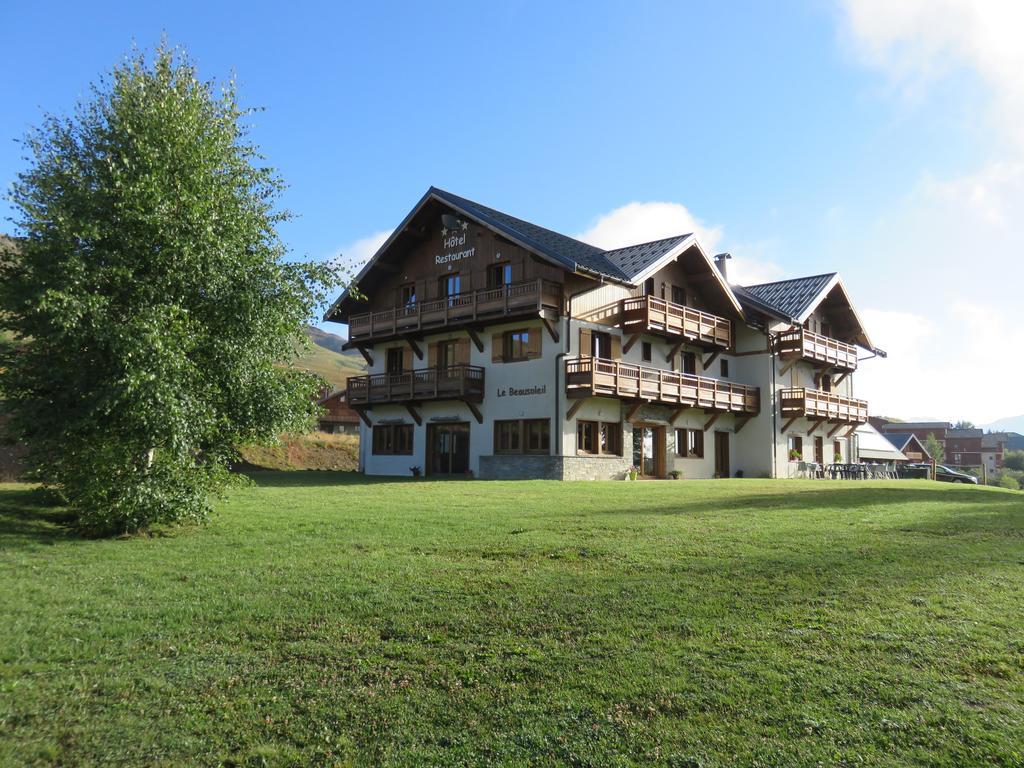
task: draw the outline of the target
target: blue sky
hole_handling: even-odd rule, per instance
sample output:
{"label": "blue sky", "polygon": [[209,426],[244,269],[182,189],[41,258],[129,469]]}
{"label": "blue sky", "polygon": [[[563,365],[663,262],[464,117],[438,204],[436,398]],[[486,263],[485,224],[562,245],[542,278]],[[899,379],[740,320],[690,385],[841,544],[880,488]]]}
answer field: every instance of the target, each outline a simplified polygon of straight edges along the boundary
{"label": "blue sky", "polygon": [[[1011,4],[992,3],[982,20],[967,1],[946,0],[941,14],[914,0],[896,12],[878,1],[694,4],[677,3],[325,4],[282,11],[280,4],[68,4],[64,7],[8,3],[0,11],[7,61],[22,64],[0,70],[0,183],[6,185],[24,165],[15,139],[45,111],[65,112],[135,44],[149,49],[164,35],[189,51],[207,78],[237,75],[242,103],[266,109],[253,117],[253,136],[290,185],[284,204],[298,215],[281,233],[297,255],[360,258],[434,184],[569,234],[653,240],[675,227],[696,228],[715,249],[734,252],[739,273],[758,280],[839,270],[863,313],[876,342],[899,358],[864,366],[866,392],[887,411],[984,421],[1024,412],[1024,399],[993,389],[981,404],[946,381],[958,370],[948,359],[948,338],[965,324],[991,327],[985,312],[1009,307],[1014,294],[990,273],[1020,278],[1021,228],[969,207],[981,197],[1003,212],[1022,199],[1024,147],[1012,128],[1019,95],[1007,63],[978,52],[1021,20]],[[933,396],[893,395],[892,376],[933,382]],[[937,235],[944,227],[962,232],[954,245]],[[958,261],[987,267],[965,279]],[[1017,363],[1009,363],[1002,376],[1024,375]],[[963,251],[983,246],[986,262]],[[619,211],[634,202],[633,217]]]}

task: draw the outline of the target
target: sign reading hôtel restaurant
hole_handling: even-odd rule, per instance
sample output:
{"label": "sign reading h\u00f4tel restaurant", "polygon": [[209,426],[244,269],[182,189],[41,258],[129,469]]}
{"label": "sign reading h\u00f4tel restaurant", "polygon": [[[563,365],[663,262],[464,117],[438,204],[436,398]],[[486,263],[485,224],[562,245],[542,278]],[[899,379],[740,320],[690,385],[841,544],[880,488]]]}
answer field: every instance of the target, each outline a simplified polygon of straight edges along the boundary
{"label": "sign reading h\u00f4tel restaurant", "polygon": [[443,253],[435,255],[435,265],[444,265],[473,257],[475,253],[475,247],[465,248],[468,238],[469,223],[452,215],[442,214],[442,239]]}

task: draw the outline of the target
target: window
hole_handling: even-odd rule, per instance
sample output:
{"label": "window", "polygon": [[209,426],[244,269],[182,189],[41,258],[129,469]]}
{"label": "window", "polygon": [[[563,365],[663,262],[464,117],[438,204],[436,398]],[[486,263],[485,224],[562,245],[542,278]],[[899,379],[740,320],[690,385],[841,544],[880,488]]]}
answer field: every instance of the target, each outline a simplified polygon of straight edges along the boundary
{"label": "window", "polygon": [[653,278],[649,278],[644,282],[643,290],[644,296],[653,296],[654,294],[655,282]]}
{"label": "window", "polygon": [[507,420],[495,421],[495,434],[494,453],[499,454],[548,454],[550,450],[550,421],[546,419],[528,419],[524,420]]}
{"label": "window", "polygon": [[788,440],[788,448],[790,457],[794,459],[794,451],[798,456],[798,460],[803,460],[802,436],[790,436]]}
{"label": "window", "polygon": [[458,295],[461,291],[461,279],[459,273],[455,272],[443,276],[439,278],[439,292],[440,296],[450,298]]}
{"label": "window", "polygon": [[494,289],[512,284],[512,265],[507,262],[490,265],[487,270],[487,288]]}
{"label": "window", "polygon": [[372,445],[372,451],[374,455],[409,455],[413,453],[412,447],[413,439],[413,426],[409,424],[390,424],[386,425],[377,425],[373,426]]}
{"label": "window", "polygon": [[723,358],[720,362],[720,373],[721,377],[726,378],[729,376],[729,361]]}
{"label": "window", "polygon": [[696,375],[696,355],[692,352],[682,352],[683,373],[691,375]]}
{"label": "window", "polygon": [[608,359],[612,359],[611,344],[611,337],[609,333],[596,331],[591,334],[592,342],[592,348],[591,353],[593,357]]}
{"label": "window", "polygon": [[391,347],[387,349],[386,358],[386,372],[392,374],[401,374],[404,370],[404,351],[402,347]]}
{"label": "window", "polygon": [[598,455],[622,455],[622,429],[620,423],[585,421],[577,421],[577,452]]}
{"label": "window", "polygon": [[671,301],[675,304],[685,306],[686,302],[686,291],[680,286],[673,285],[671,291]]}
{"label": "window", "polygon": [[510,362],[527,360],[529,352],[529,341],[530,331],[525,329],[507,332],[504,336],[503,342],[504,346],[503,353],[503,358],[505,362]]}
{"label": "window", "polygon": [[517,421],[495,421],[495,432],[494,453],[520,453],[522,444],[521,441],[521,422]]}
{"label": "window", "polygon": [[457,358],[456,347],[458,343],[454,340],[446,340],[437,343],[437,367],[441,369],[446,369],[456,364]]}
{"label": "window", "polygon": [[401,286],[400,289],[400,301],[399,306],[406,307],[416,304],[416,290],[415,283],[409,283]]}
{"label": "window", "polygon": [[652,346],[650,342],[642,342],[642,361],[648,362],[652,360]]}
{"label": "window", "polygon": [[704,455],[704,434],[703,430],[681,428],[676,430],[676,454],[681,457],[690,458],[702,458]]}
{"label": "window", "polygon": [[827,374],[821,374],[819,380],[819,387],[822,391],[827,392],[832,392],[832,377]]}

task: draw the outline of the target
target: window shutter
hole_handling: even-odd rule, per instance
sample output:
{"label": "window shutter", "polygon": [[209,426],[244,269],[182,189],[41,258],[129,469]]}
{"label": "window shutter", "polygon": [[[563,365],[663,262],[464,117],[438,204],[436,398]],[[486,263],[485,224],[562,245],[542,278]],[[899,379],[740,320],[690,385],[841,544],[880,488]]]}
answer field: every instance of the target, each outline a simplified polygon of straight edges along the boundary
{"label": "window shutter", "polygon": [[436,342],[428,344],[427,353],[427,367],[432,368],[438,366],[438,345]]}
{"label": "window shutter", "polygon": [[494,333],[491,338],[492,350],[492,354],[491,358],[492,362],[503,362],[503,334],[499,333]]}
{"label": "window shutter", "polygon": [[611,344],[611,358],[614,360],[622,360],[621,337],[615,334],[610,334]]}
{"label": "window shutter", "polygon": [[410,347],[407,346],[402,349],[402,366],[404,372],[412,371],[414,366],[413,363],[413,353]]}
{"label": "window shutter", "polygon": [[528,359],[535,359],[541,357],[542,331],[540,328],[529,328],[527,355]]}
{"label": "window shutter", "polygon": [[592,332],[590,329],[582,328],[580,330],[580,341],[579,356],[584,357],[588,357],[592,355]]}
{"label": "window shutter", "polygon": [[470,364],[470,340],[467,338],[457,340],[455,352],[455,361],[459,364]]}

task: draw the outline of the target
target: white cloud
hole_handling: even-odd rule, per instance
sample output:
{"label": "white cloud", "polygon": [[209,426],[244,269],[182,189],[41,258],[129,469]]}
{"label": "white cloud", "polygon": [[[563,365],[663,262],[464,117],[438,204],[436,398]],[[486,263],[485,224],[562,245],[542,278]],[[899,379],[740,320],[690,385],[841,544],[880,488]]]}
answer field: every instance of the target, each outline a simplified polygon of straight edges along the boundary
{"label": "white cloud", "polygon": [[710,227],[698,219],[683,205],[670,202],[631,202],[598,217],[590,227],[575,238],[601,248],[610,249],[648,242],[682,234],[694,233],[707,253],[712,254],[720,239],[722,232],[720,227]]}
{"label": "white cloud", "polygon": [[339,266],[355,275],[377,251],[392,234],[391,230],[383,230],[372,234],[352,242],[339,249],[329,257]]}

